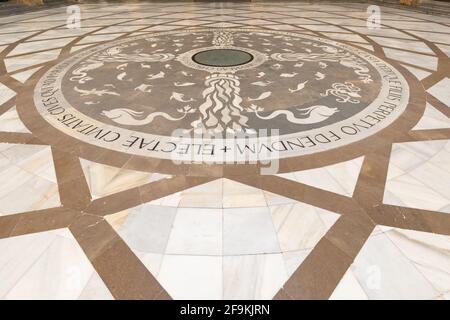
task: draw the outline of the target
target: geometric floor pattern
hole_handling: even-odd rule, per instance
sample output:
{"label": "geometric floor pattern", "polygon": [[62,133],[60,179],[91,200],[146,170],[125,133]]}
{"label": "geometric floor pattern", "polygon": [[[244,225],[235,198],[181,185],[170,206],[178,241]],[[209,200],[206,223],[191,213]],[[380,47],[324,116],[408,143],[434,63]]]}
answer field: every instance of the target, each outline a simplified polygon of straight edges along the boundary
{"label": "geometric floor pattern", "polygon": [[[81,4],[81,29],[66,29],[66,7],[52,8],[0,19],[0,225],[0,287],[0,299],[449,299],[450,293],[450,18],[382,6],[381,29],[373,30],[366,28],[366,4],[350,3],[329,4],[283,3],[167,3],[122,4]],[[75,53],[127,38],[196,28],[288,32],[331,40],[371,54],[396,66],[409,82],[411,91],[408,115],[386,128],[367,143],[364,139],[340,148],[282,161],[278,174],[265,175],[236,165],[233,171],[208,165],[171,170],[162,161],[146,162],[138,155],[114,157],[105,149],[92,153],[86,144],[73,144],[66,134],[50,137],[48,129],[31,110],[35,106],[25,97],[36,84],[45,69]],[[308,81],[322,76],[312,73]]]}

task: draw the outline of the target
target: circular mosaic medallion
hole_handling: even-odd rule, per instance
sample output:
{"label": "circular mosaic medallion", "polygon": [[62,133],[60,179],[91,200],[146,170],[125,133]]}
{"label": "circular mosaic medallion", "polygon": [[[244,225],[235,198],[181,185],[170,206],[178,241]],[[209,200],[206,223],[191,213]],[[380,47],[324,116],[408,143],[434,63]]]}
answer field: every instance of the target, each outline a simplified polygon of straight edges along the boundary
{"label": "circular mosaic medallion", "polygon": [[340,147],[375,134],[396,120],[406,108],[409,98],[409,87],[401,73],[385,61],[364,50],[330,40],[288,32],[248,30],[195,29],[191,30],[158,33],[116,41],[77,53],[49,69],[36,85],[34,92],[34,102],[41,116],[53,126],[76,139],[101,147],[130,154],[175,160],[217,162],[243,162],[249,159],[264,160],[298,156]]}

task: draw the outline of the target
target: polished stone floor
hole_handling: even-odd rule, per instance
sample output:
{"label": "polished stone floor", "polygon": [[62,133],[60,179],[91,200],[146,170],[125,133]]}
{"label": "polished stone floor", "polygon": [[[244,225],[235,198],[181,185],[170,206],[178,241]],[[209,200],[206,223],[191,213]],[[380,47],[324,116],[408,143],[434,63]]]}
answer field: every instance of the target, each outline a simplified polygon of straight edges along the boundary
{"label": "polished stone floor", "polygon": [[65,6],[0,18],[0,299],[450,299],[450,18],[381,6],[381,27],[368,29],[366,3],[315,4],[278,2],[210,3],[81,4],[80,25],[67,28],[68,15]]}

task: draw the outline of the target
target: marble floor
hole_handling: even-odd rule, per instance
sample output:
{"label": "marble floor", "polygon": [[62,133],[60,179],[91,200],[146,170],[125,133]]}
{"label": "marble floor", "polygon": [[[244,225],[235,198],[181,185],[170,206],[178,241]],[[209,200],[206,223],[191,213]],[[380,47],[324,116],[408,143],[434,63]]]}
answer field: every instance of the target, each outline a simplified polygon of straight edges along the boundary
{"label": "marble floor", "polygon": [[[77,7],[60,7],[0,17],[0,299],[450,299],[450,18],[381,6],[379,25],[368,25],[367,3],[312,3],[270,1],[233,3],[175,2],[116,4],[81,4]],[[214,133],[214,137],[195,139],[191,136]]]}

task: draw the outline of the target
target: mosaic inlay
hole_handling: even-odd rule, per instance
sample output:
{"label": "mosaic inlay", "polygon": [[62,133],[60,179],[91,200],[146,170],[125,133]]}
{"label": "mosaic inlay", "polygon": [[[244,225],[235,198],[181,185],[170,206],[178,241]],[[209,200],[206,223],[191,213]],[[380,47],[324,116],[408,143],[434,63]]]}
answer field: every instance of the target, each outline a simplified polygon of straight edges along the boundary
{"label": "mosaic inlay", "polygon": [[[264,149],[264,153],[257,155],[260,160],[297,156],[335,148],[360,140],[378,132],[396,120],[406,108],[409,98],[409,89],[405,79],[392,65],[368,52],[345,44],[312,36],[287,32],[237,29],[230,30],[210,29],[189,30],[158,33],[112,42],[75,54],[51,68],[40,80],[35,88],[34,101],[40,114],[53,126],[82,141],[112,150],[158,158],[175,159],[189,159],[193,152],[201,154],[203,161],[220,161],[226,152],[233,155],[230,160],[241,160]],[[211,133],[216,138],[194,143],[185,137]],[[264,129],[271,137],[269,142],[255,139]],[[237,134],[246,134],[251,138],[234,140],[230,137]]]}

